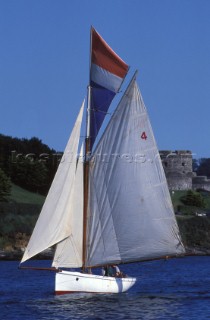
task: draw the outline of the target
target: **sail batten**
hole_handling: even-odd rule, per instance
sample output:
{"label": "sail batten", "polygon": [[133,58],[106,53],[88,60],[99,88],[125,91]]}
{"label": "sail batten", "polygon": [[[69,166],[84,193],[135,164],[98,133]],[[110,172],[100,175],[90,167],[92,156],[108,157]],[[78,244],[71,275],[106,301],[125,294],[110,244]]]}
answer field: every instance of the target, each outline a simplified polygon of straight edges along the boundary
{"label": "sail batten", "polygon": [[71,235],[71,219],[70,210],[73,200],[75,185],[75,176],[77,164],[78,150],[82,119],[84,107],[84,101],[83,103],[71,134],[52,184],[33,232],[30,240],[22,258],[21,263],[59,242]]}

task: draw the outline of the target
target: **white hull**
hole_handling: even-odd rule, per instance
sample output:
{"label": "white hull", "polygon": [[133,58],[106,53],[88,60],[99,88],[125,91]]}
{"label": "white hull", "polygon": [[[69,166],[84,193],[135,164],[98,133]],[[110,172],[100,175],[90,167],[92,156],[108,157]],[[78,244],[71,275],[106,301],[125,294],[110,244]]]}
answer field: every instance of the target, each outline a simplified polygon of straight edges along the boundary
{"label": "white hull", "polygon": [[136,282],[136,278],[119,278],[102,276],[82,273],[78,272],[61,271],[56,273],[55,284],[55,294],[60,295],[60,294],[75,293],[81,292],[100,293],[118,293],[125,292],[131,288]]}

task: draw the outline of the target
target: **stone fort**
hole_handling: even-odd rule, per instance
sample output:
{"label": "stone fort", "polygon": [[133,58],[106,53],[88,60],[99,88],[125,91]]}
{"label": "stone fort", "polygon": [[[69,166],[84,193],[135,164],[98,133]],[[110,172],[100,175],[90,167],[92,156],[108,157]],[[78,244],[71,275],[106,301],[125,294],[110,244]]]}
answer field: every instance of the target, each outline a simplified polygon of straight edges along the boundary
{"label": "stone fort", "polygon": [[193,172],[192,163],[192,155],[191,151],[187,150],[183,150],[173,151],[165,150],[160,152],[159,151],[163,166],[166,176],[168,184],[170,190],[175,190],[202,189],[210,191],[210,179],[204,176],[198,176]]}

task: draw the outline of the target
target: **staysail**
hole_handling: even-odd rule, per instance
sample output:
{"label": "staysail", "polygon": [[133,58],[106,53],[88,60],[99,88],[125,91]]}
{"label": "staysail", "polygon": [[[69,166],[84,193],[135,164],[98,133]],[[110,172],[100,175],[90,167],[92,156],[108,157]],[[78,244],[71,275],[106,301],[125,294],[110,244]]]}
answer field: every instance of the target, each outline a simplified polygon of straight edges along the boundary
{"label": "staysail", "polygon": [[130,84],[95,150],[90,163],[88,225],[87,258],[86,266],[93,266],[114,263],[139,261],[146,259],[151,259],[163,256],[179,254],[184,252],[175,218],[164,172],[162,166],[161,161],[145,106],[135,79]]}
{"label": "staysail", "polygon": [[83,168],[84,158],[83,145],[82,145],[77,165],[75,180],[75,186],[73,191],[72,200],[70,207],[70,213],[69,211],[71,221],[69,223],[71,226],[71,233],[69,237],[57,244],[52,265],[57,268],[60,267],[72,268],[77,268],[82,266],[82,255],[83,249],[82,245],[83,233]]}
{"label": "staysail", "polygon": [[128,71],[128,66],[111,48],[97,32],[94,28],[91,28],[91,55],[90,78],[90,89],[89,93],[90,97],[90,104],[89,108],[90,114],[90,123],[91,123],[89,135],[90,141],[90,150],[92,147],[95,139],[105,117],[107,111],[112,101],[116,94],[119,90],[124,79]]}
{"label": "staysail", "polygon": [[[74,197],[75,183],[78,153],[78,149],[84,105],[84,101],[83,103],[70,137],[60,163],[42,210],[22,259],[21,263],[27,260],[46,249],[63,240],[72,234],[71,230],[72,226],[71,222],[73,203],[76,201]],[[80,195],[82,199],[82,193]]]}

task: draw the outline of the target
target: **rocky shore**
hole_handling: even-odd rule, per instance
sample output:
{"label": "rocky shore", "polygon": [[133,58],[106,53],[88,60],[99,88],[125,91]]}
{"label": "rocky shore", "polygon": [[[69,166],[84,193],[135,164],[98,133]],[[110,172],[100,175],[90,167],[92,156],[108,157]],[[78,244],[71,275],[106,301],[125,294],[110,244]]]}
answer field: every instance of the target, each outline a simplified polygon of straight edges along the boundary
{"label": "rocky shore", "polygon": [[209,248],[199,247],[187,247],[185,248],[186,252],[186,256],[209,256],[210,254],[210,250]]}

